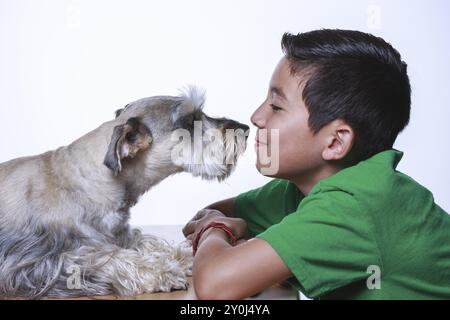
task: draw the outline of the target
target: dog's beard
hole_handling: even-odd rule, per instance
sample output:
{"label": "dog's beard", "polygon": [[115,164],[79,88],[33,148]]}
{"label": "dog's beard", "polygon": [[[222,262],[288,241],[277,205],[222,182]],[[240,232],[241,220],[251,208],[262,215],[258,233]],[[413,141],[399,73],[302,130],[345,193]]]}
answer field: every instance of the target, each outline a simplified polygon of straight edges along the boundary
{"label": "dog's beard", "polygon": [[194,176],[207,180],[215,180],[222,181],[229,177],[236,166],[238,158],[245,152],[247,144],[245,134],[242,132],[237,134],[226,134],[223,141],[222,139],[210,142],[204,146],[204,147],[200,152],[196,152],[195,147],[191,161],[191,162],[184,166],[184,170],[191,173]]}

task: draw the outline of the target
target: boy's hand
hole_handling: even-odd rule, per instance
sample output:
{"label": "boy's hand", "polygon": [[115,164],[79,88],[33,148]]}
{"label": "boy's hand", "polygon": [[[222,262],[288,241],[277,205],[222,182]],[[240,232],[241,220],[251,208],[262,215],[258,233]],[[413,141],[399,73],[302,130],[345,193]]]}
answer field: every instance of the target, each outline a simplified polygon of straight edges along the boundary
{"label": "boy's hand", "polygon": [[225,215],[221,212],[217,210],[211,209],[203,209],[199,211],[198,211],[196,215],[183,227],[182,231],[184,235],[187,239],[192,239],[192,237],[195,231],[200,229],[204,224],[204,218],[209,217],[225,217]]}
{"label": "boy's hand", "polygon": [[202,209],[187,223],[183,229],[183,233],[187,239],[193,239],[194,235],[204,226],[212,222],[219,222],[225,224],[233,230],[233,234],[239,239],[247,237],[247,226],[245,220],[238,218],[233,218],[227,217],[221,212],[217,210],[211,209]]}

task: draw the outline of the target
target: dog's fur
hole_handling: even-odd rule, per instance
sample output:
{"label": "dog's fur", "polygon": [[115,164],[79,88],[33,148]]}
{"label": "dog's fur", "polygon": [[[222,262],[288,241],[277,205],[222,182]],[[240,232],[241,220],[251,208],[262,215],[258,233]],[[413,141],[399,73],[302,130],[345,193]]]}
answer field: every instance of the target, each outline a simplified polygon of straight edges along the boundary
{"label": "dog's fur", "polygon": [[[20,158],[0,164],[0,297],[21,296],[25,297],[94,295],[115,293],[125,295],[187,288],[186,276],[190,271],[192,263],[191,248],[186,244],[174,247],[162,240],[129,227],[129,210],[138,200],[140,196],[166,177],[178,172],[187,171],[204,178],[221,180],[227,177],[233,169],[233,164],[213,162],[208,155],[200,155],[201,163],[174,163],[171,153],[177,142],[170,137],[177,128],[193,133],[193,121],[202,121],[205,128],[248,130],[248,127],[232,120],[211,118],[203,113],[204,95],[194,88],[190,88],[187,92],[177,97],[161,96],[138,100],[117,111],[115,119],[107,122],[67,146],[36,156]],[[227,141],[226,158],[235,160],[245,149],[245,140],[235,136],[232,141]],[[81,282],[77,286],[76,275],[80,276]]]}

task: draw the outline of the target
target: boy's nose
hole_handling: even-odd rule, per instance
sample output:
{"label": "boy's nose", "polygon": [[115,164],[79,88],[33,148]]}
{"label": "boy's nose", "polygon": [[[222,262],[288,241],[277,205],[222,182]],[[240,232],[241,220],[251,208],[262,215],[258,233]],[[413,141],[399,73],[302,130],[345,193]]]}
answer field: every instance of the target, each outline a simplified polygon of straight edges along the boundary
{"label": "boy's nose", "polygon": [[265,127],[265,120],[264,113],[262,109],[262,106],[260,106],[253,114],[251,117],[251,121],[253,125],[261,129]]}

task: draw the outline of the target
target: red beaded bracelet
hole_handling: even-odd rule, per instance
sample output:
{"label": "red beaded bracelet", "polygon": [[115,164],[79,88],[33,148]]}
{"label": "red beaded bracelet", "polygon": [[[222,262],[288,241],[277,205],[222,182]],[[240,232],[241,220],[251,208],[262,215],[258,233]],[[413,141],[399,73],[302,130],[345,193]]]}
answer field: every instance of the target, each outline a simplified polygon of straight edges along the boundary
{"label": "red beaded bracelet", "polygon": [[193,243],[193,255],[195,255],[197,251],[198,247],[199,241],[201,237],[205,231],[211,228],[216,228],[224,230],[230,238],[231,242],[232,247],[233,246],[235,245],[237,241],[237,237],[233,234],[233,232],[230,227],[229,227],[223,223],[213,222],[205,226],[200,229],[196,236],[193,240],[192,245]]}

